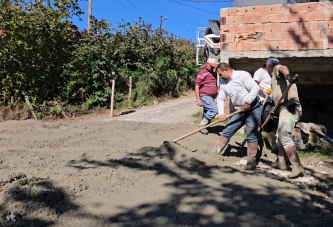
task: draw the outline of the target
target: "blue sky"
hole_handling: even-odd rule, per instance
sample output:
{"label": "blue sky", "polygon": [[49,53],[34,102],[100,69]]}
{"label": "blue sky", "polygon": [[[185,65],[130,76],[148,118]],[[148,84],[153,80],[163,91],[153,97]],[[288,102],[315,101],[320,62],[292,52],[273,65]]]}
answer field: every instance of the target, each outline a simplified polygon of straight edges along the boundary
{"label": "blue sky", "polygon": [[[123,19],[128,22],[138,21],[138,17],[142,17],[146,23],[151,23],[156,28],[158,28],[160,23],[160,16],[167,17],[162,23],[162,27],[168,31],[184,38],[188,38],[194,41],[197,27],[208,27],[208,19],[212,19],[219,20],[219,13],[221,8],[229,7],[233,6],[233,0],[93,0],[93,16],[99,19],[104,19],[110,22],[114,26]],[[82,29],[87,28],[88,2],[87,0],[81,0],[80,5],[81,9],[86,13],[81,16],[82,22],[76,18],[72,21]]]}

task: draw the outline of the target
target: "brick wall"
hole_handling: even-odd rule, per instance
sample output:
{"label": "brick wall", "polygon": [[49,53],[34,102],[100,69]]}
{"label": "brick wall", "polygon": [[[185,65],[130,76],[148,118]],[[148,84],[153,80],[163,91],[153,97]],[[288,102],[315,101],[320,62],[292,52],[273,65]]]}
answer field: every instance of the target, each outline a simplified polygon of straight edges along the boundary
{"label": "brick wall", "polygon": [[284,5],[258,6],[231,8],[225,8],[220,10],[221,22],[221,34],[220,39],[222,51],[248,51],[271,50],[304,50],[327,49],[333,49],[333,2],[314,2],[312,3],[307,3]]}

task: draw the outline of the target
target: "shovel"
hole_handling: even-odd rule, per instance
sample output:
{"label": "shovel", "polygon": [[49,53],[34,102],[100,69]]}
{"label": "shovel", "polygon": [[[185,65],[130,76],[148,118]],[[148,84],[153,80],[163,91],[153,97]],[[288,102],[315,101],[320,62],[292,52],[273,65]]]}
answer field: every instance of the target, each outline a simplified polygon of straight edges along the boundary
{"label": "shovel", "polygon": [[[184,135],[173,140],[172,142],[175,143],[180,140],[192,135],[202,130],[212,126],[221,122],[223,121],[216,121],[214,122],[213,122],[200,128],[193,131]],[[239,110],[234,112],[226,116],[226,119],[224,121],[233,116],[243,111],[242,109]],[[168,143],[170,142],[168,141],[164,141],[163,144]]]}
{"label": "shovel", "polygon": [[[271,112],[276,112],[276,111],[279,107],[280,103],[281,105],[282,100],[284,100],[287,95],[290,88],[294,83],[289,83],[289,84],[285,90],[282,95],[277,102],[274,107]],[[263,124],[261,126],[259,130],[259,134],[260,133],[264,130],[263,129],[267,124],[272,117],[273,116],[268,116],[270,117],[267,117]],[[298,76],[298,74],[295,74],[294,78],[297,78]]]}
{"label": "shovel", "polygon": [[[268,116],[258,131],[258,144],[261,152],[263,152],[264,142],[262,137],[261,134],[268,122],[272,119],[272,115]],[[270,111],[274,113],[275,113],[279,107],[279,106],[283,100],[284,100],[287,95],[290,88],[294,83],[289,83],[287,87],[280,98],[279,99],[272,110]],[[297,78],[298,76],[298,74],[295,74],[294,78]]]}

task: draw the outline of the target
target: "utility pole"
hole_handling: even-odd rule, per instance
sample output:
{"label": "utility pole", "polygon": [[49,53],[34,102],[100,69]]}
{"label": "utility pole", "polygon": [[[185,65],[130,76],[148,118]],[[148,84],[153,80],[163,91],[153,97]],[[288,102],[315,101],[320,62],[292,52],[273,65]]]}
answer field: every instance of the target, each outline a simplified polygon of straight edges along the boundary
{"label": "utility pole", "polygon": [[91,27],[91,23],[92,9],[92,0],[88,0],[88,33],[90,31]]}
{"label": "utility pole", "polygon": [[159,30],[163,29],[162,28],[162,24],[165,19],[166,21],[166,17],[160,16],[160,25]]}

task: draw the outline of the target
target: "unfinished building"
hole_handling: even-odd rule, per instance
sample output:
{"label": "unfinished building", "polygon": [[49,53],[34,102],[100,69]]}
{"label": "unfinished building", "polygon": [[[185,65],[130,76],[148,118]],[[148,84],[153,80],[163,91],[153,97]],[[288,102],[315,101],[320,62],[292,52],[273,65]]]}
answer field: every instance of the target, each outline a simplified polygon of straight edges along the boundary
{"label": "unfinished building", "polygon": [[293,74],[299,74],[299,80],[297,84],[303,109],[303,115],[301,121],[318,123],[326,126],[330,135],[332,135],[333,125],[333,13],[333,2],[313,2],[311,3],[289,4],[224,8],[220,10],[220,56],[221,62],[228,62],[236,69],[245,70],[253,74],[258,68],[262,66],[266,59],[272,56],[279,58],[281,64],[287,65]]}

